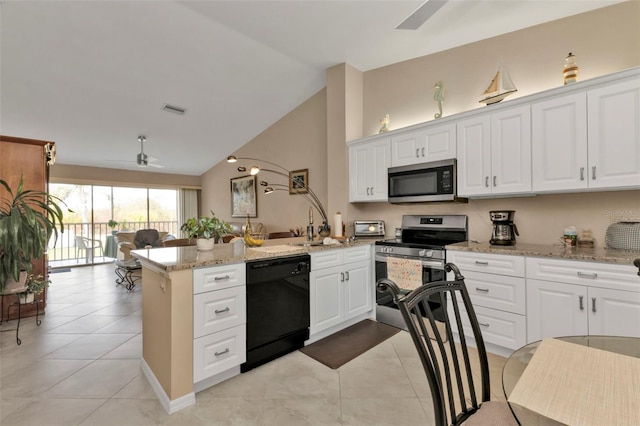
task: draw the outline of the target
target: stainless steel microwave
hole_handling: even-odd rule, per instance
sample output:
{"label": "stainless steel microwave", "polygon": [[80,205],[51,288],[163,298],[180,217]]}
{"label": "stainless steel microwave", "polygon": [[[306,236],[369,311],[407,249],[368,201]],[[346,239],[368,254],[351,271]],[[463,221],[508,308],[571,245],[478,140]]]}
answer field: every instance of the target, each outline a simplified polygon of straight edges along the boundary
{"label": "stainless steel microwave", "polygon": [[457,197],[456,163],[455,159],[397,167],[388,168],[388,202],[393,203],[436,202],[466,202],[466,199]]}

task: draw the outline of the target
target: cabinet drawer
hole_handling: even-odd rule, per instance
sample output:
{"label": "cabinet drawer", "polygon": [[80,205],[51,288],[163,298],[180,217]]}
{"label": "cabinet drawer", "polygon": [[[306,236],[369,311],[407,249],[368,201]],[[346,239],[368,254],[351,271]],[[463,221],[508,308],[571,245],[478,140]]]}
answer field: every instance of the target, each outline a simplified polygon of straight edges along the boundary
{"label": "cabinet drawer", "polygon": [[319,252],[315,252],[310,254],[311,260],[311,270],[314,271],[320,269],[332,267],[342,265],[344,261],[344,250],[340,249],[336,249]]}
{"label": "cabinet drawer", "polygon": [[471,299],[474,306],[479,306],[525,315],[526,311],[526,287],[524,278],[473,272],[465,273],[465,282]]}
{"label": "cabinet drawer", "polygon": [[[483,338],[485,343],[489,343],[509,349],[518,349],[526,344],[526,316],[490,309],[479,306],[474,306],[475,311]],[[465,312],[463,316],[463,326],[465,335],[472,336],[472,331],[471,327]],[[449,311],[450,318],[452,314],[452,308]]]}
{"label": "cabinet drawer", "polygon": [[541,280],[558,282],[631,291],[640,293],[640,279],[637,274],[637,268],[632,265],[627,265],[591,262],[540,258],[527,258],[527,278],[533,278]]}
{"label": "cabinet drawer", "polygon": [[356,247],[343,250],[344,259],[344,263],[348,264],[354,262],[365,260],[370,260],[372,251],[372,246],[368,245],[364,245],[362,246]]}
{"label": "cabinet drawer", "polygon": [[212,267],[198,268],[193,270],[193,290],[194,294],[242,285],[246,284],[246,271],[244,263],[239,263]]}
{"label": "cabinet drawer", "polygon": [[246,362],[246,332],[245,325],[244,324],[216,333],[204,336],[194,340],[193,380],[196,383]]}
{"label": "cabinet drawer", "polygon": [[468,271],[480,272],[521,277],[525,277],[525,257],[519,256],[489,254],[448,250],[447,253],[447,261],[455,264],[459,268],[463,275]]}
{"label": "cabinet drawer", "polygon": [[194,295],[193,307],[194,313],[194,338],[196,338],[242,324],[246,323],[246,286],[238,286],[221,290],[202,293]]}

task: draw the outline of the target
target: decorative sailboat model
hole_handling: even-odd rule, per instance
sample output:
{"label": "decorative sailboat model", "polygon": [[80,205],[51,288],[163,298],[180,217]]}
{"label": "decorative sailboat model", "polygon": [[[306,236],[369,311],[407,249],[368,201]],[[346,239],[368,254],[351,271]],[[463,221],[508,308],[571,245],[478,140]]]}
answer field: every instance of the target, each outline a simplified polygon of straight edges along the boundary
{"label": "decorative sailboat model", "polygon": [[507,71],[501,63],[488,88],[484,91],[483,96],[479,101],[488,105],[499,102],[511,94],[517,91],[517,89],[511,79]]}

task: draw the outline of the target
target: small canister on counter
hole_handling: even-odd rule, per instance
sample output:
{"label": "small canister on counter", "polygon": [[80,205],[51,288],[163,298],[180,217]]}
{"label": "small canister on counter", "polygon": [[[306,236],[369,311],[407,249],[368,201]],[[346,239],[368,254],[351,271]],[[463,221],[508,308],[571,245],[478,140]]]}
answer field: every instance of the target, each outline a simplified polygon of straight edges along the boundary
{"label": "small canister on counter", "polygon": [[575,226],[569,226],[564,228],[564,234],[563,239],[566,247],[575,247],[577,243],[577,231]]}

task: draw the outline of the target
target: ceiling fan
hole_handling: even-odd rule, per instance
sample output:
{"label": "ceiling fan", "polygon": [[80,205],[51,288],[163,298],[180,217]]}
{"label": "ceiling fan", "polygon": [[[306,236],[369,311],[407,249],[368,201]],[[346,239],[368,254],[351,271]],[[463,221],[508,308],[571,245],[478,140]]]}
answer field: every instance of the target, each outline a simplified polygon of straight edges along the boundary
{"label": "ceiling fan", "polygon": [[423,4],[397,26],[396,29],[403,29],[416,30],[435,14],[440,8],[446,4],[449,0],[426,0]]}
{"label": "ceiling fan", "polygon": [[153,157],[149,157],[148,155],[144,153],[144,143],[146,140],[146,136],[142,135],[137,138],[141,145],[141,152],[137,154],[136,162],[139,167],[146,167],[150,166],[151,167],[162,168],[165,166],[158,164],[154,163],[157,159]]}

